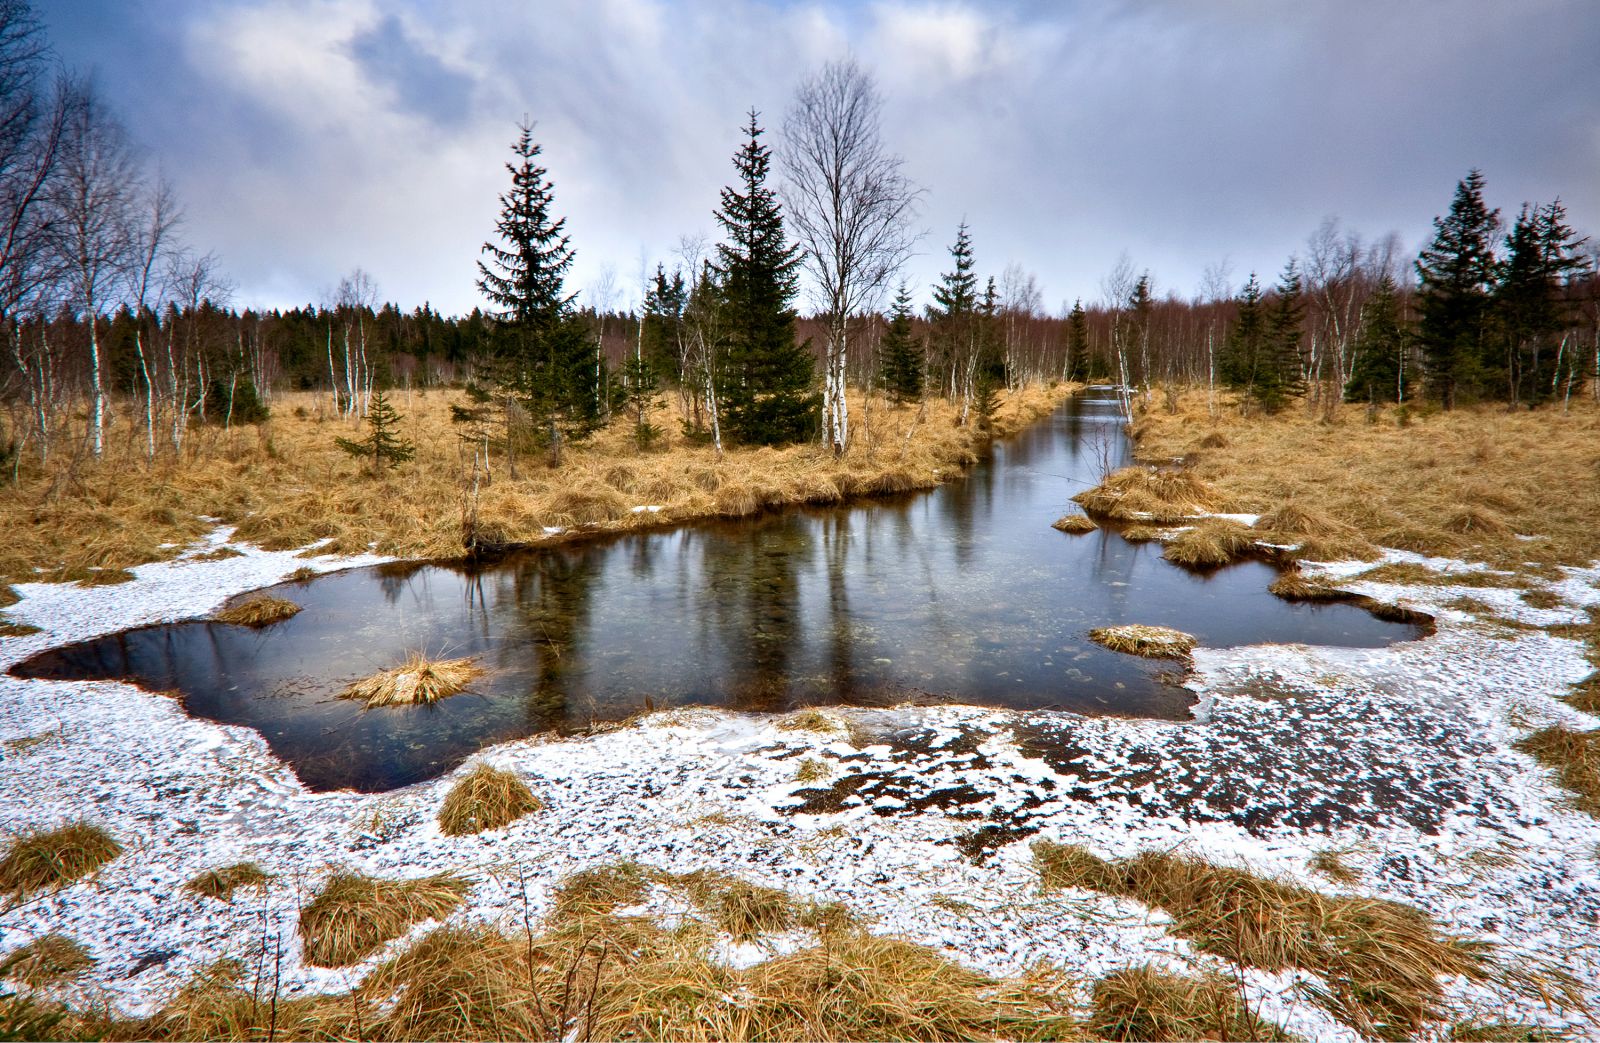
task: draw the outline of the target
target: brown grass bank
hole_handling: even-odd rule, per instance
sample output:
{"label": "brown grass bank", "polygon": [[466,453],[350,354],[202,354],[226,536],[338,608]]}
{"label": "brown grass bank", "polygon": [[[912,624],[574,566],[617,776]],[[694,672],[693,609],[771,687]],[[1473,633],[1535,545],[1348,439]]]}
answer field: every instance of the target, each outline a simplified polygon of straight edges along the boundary
{"label": "brown grass bank", "polygon": [[1297,404],[1275,415],[1242,414],[1233,396],[1218,393],[1214,412],[1204,390],[1179,394],[1177,411],[1168,413],[1158,402],[1136,417],[1133,429],[1140,458],[1155,463],[1186,462],[1185,472],[1215,490],[1232,510],[1269,515],[1259,527],[1270,528],[1273,520],[1321,518],[1305,535],[1358,549],[1362,543],[1471,559],[1510,568],[1586,565],[1600,555],[1600,407],[1587,400],[1573,402],[1569,413],[1556,408],[1511,412],[1502,406],[1461,407],[1448,413],[1417,405],[1381,408],[1370,416],[1364,406],[1344,406],[1328,420]]}
{"label": "brown grass bank", "polygon": [[[334,444],[335,436],[359,437],[359,423],[338,417],[325,394],[283,393],[272,398],[272,419],[257,427],[195,429],[180,460],[168,455],[147,466],[136,408],[125,402],[115,411],[105,457],[96,463],[63,450],[47,469],[24,460],[17,486],[0,485],[0,580],[125,581],[128,566],[170,558],[211,528],[204,515],[239,526],[238,539],[285,550],[323,539],[325,553],[376,552],[405,557],[447,557],[461,555],[463,508],[471,472],[471,451],[451,420],[450,406],[467,403],[461,391],[397,391],[390,399],[404,418],[398,433],[416,444],[416,460],[375,481]],[[718,515],[742,516],[770,506],[932,487],[976,460],[986,438],[971,425],[959,425],[954,405],[936,398],[919,407],[891,407],[880,397],[851,399],[855,443],[838,459],[814,443],[780,448],[731,448],[721,456],[683,437],[675,411],[662,409],[651,419],[666,433],[655,451],[639,452],[624,418],[566,454],[562,467],[551,469],[535,454],[510,466],[503,457],[492,460],[493,480],[480,490],[479,529],[509,543],[549,539],[546,529],[624,530]],[[1001,394],[991,431],[1003,438],[1056,407],[1076,386],[1057,385]]]}

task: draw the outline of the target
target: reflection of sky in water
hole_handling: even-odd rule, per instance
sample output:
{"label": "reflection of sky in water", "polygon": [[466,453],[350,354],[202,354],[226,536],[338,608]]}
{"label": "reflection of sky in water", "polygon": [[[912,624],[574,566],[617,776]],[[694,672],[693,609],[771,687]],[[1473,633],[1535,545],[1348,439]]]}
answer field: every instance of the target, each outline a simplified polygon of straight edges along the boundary
{"label": "reflection of sky in water", "polygon": [[[693,702],[769,712],[822,702],[890,703],[912,698],[950,699],[1013,707],[1178,718],[1188,699],[1156,678],[1174,666],[1105,652],[1085,637],[1092,626],[1134,622],[1178,626],[1212,647],[1264,641],[1373,646],[1415,634],[1348,605],[1292,605],[1267,594],[1272,569],[1250,562],[1202,578],[1161,561],[1159,545],[1128,543],[1108,530],[1072,537],[1049,528],[1073,495],[1097,478],[1101,448],[1119,465],[1129,451],[1112,402],[1079,401],[1003,445],[964,479],[924,494],[845,507],[791,510],[755,519],[604,539],[522,555],[485,570],[402,564],[350,571],[274,590],[304,605],[305,612],[264,632],[199,622],[144,628],[47,653],[17,671],[52,677],[131,677],[154,689],[180,689],[192,714],[257,728],[312,788],[385,789],[438,775],[484,745],[552,728],[574,730],[644,710]],[[478,656],[491,673],[474,691],[434,707],[371,710],[332,697],[349,681],[392,665],[418,647],[435,656]]]}

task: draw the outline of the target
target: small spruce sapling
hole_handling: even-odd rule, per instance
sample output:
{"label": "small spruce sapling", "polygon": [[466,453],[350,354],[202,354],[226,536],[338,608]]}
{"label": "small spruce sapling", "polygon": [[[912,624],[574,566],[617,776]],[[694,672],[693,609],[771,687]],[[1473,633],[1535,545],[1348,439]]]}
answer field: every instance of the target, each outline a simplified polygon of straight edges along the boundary
{"label": "small spruce sapling", "polygon": [[660,383],[653,365],[641,352],[625,362],[623,371],[628,407],[634,415],[634,436],[637,447],[642,451],[650,448],[662,434],[661,429],[649,421],[649,410],[655,406]]}
{"label": "small spruce sapling", "polygon": [[388,402],[385,394],[381,391],[375,393],[367,418],[370,431],[367,437],[357,441],[341,437],[336,439],[337,446],[354,457],[370,459],[372,474],[381,475],[385,464],[397,464],[410,460],[414,455],[414,446],[408,441],[398,437],[394,432],[401,418]]}

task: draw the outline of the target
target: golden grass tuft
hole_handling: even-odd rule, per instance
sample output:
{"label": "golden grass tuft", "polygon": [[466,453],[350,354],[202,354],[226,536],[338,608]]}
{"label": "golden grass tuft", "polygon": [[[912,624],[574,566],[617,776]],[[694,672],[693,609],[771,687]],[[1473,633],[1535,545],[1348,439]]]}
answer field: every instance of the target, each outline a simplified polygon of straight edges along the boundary
{"label": "golden grass tuft", "polygon": [[1345,852],[1332,848],[1318,850],[1309,861],[1311,868],[1325,877],[1339,884],[1353,884],[1359,881],[1359,874],[1342,860]]}
{"label": "golden grass tuft", "polygon": [[1559,784],[1574,795],[1573,805],[1589,814],[1600,818],[1600,731],[1579,731],[1558,725],[1545,728],[1516,742],[1514,748],[1532,757],[1542,765],[1555,771]]}
{"label": "golden grass tuft", "polygon": [[1110,650],[1150,658],[1186,658],[1197,645],[1196,637],[1171,628],[1138,624],[1093,628],[1088,635],[1090,639]]}
{"label": "golden grass tuft", "polygon": [[69,980],[85,972],[97,962],[80,942],[58,933],[44,935],[17,949],[0,961],[0,979],[8,979],[32,988],[38,988]]}
{"label": "golden grass tuft", "polygon": [[192,562],[213,562],[242,557],[244,553],[233,547],[224,545],[210,551],[191,556],[188,560]]}
{"label": "golden grass tuft", "polygon": [[8,844],[0,861],[0,895],[6,895],[13,904],[37,895],[61,889],[88,875],[120,855],[124,848],[105,830],[82,819],[53,829],[39,829],[19,835]]}
{"label": "golden grass tuft", "polygon": [[440,807],[438,821],[442,832],[451,836],[469,835],[504,827],[522,816],[542,809],[542,804],[516,774],[481,764],[453,786]]}
{"label": "golden grass tuft", "polygon": [[401,666],[381,671],[347,686],[339,697],[363,701],[368,709],[395,706],[426,705],[463,693],[472,682],[485,675],[485,671],[470,658],[431,660],[414,651]]}
{"label": "golden grass tuft", "polygon": [[1459,1021],[1451,1025],[1447,1038],[1454,1043],[1555,1043],[1569,1038],[1566,1033],[1531,1024],[1503,1021],[1474,1021]]}
{"label": "golden grass tuft", "polygon": [[555,892],[555,917],[566,918],[610,914],[619,907],[636,905],[642,902],[655,875],[653,871],[633,862],[617,862],[579,871],[568,876]]}
{"label": "golden grass tuft", "polygon": [[1571,691],[1564,699],[1575,708],[1586,713],[1600,715],[1600,674],[1595,674],[1573,686]]}
{"label": "golden grass tuft", "polygon": [[1125,526],[1119,531],[1122,538],[1130,542],[1149,542],[1162,540],[1163,530],[1154,526],[1138,524]]}
{"label": "golden grass tuft", "polygon": [[1165,546],[1162,557],[1171,562],[1189,568],[1213,568],[1238,561],[1256,551],[1256,534],[1249,527],[1228,519],[1208,518],[1181,532]]}
{"label": "golden grass tuft", "polygon": [[787,715],[779,720],[776,725],[778,729],[788,731],[805,731],[822,734],[843,730],[843,724],[835,718],[816,709],[805,709]]}
{"label": "golden grass tuft", "polygon": [[1533,608],[1549,610],[1559,608],[1563,603],[1561,596],[1552,590],[1544,588],[1534,588],[1522,592],[1520,597],[1523,602]]}
{"label": "golden grass tuft", "polygon": [[788,930],[797,924],[800,914],[799,904],[787,892],[752,883],[728,874],[706,869],[674,877],[671,882],[684,890],[699,909],[708,915],[717,927],[738,941],[750,941],[764,934]]}
{"label": "golden grass tuft", "polygon": [[267,595],[261,595],[241,601],[216,613],[212,618],[215,622],[258,628],[266,627],[291,618],[302,610],[300,605],[288,600]]}
{"label": "golden grass tuft", "polygon": [[204,871],[187,882],[183,887],[186,892],[199,896],[231,902],[235,891],[241,888],[264,889],[273,877],[254,862],[239,862],[227,866]]}
{"label": "golden grass tuft", "polygon": [[798,765],[795,774],[796,782],[809,783],[827,779],[832,773],[827,764],[819,759],[807,757],[801,760]]}
{"label": "golden grass tuft", "polygon": [[1441,523],[1441,528],[1447,532],[1471,536],[1483,536],[1498,540],[1513,535],[1513,529],[1502,516],[1490,509],[1472,505],[1468,505],[1449,512]]}
{"label": "golden grass tuft", "polygon": [[1120,520],[1171,523],[1220,509],[1221,501],[1215,490],[1189,472],[1136,466],[1115,471],[1099,485],[1076,495],[1072,498],[1090,514]]}
{"label": "golden grass tuft", "polygon": [[1282,573],[1268,588],[1270,593],[1289,601],[1327,601],[1350,600],[1354,596],[1322,580],[1309,577],[1297,568],[1293,568]]}
{"label": "golden grass tuft", "polygon": [[299,927],[307,962],[317,966],[338,967],[357,963],[419,922],[446,917],[463,903],[470,886],[466,880],[448,873],[407,880],[380,879],[351,872],[338,872],[328,879],[311,902],[301,909]]}
{"label": "golden grass tuft", "polygon": [[1327,514],[1293,500],[1278,505],[1258,516],[1254,526],[1258,530],[1298,537],[1352,537],[1358,534],[1354,526],[1338,521]]}
{"label": "golden grass tuft", "polygon": [[1094,983],[1093,1008],[1087,1027],[1101,1039],[1120,1041],[1168,1041],[1213,1040],[1223,1041],[1290,1040],[1281,1027],[1256,1016],[1242,1001],[1234,983],[1216,973],[1195,977],[1168,973],[1147,965],[1117,970]]}
{"label": "golden grass tuft", "polygon": [[1062,516],[1052,523],[1052,528],[1068,534],[1083,534],[1094,531],[1099,527],[1094,521],[1085,514],[1071,513]]}
{"label": "golden grass tuft", "polygon": [[1190,857],[1151,851],[1109,863],[1081,849],[1065,855],[1058,845],[1047,841],[1034,844],[1034,857],[1044,888],[1079,886],[1130,898],[1165,911],[1175,920],[1172,931],[1207,953],[1273,972],[1297,968],[1321,975],[1327,988],[1314,997],[1334,1015],[1364,1035],[1382,1039],[1410,1039],[1422,1023],[1438,1016],[1439,976],[1460,975],[1481,981],[1489,973],[1484,947],[1440,935],[1426,914],[1402,904],[1361,898],[1334,897]]}

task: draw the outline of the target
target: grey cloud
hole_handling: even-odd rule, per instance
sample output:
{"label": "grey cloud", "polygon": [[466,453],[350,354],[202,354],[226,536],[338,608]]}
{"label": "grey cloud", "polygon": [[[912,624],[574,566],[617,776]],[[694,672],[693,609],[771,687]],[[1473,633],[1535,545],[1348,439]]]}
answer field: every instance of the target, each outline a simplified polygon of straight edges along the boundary
{"label": "grey cloud", "polygon": [[371,28],[356,35],[350,42],[350,52],[373,81],[387,85],[393,90],[403,110],[422,115],[440,125],[449,125],[466,119],[470,113],[473,85],[470,77],[445,65],[438,57],[423,50],[409,34],[398,15],[389,14]]}

